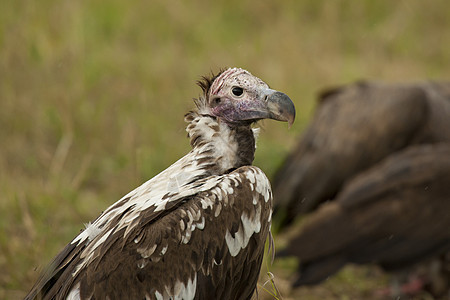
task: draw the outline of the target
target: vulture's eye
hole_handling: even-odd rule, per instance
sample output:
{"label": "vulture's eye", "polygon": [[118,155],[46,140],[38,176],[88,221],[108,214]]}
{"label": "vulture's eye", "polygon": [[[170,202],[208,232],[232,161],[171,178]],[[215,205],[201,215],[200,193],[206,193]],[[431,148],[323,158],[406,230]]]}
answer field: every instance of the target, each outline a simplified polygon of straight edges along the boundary
{"label": "vulture's eye", "polygon": [[232,90],[233,95],[237,96],[241,96],[243,93],[243,89],[240,87],[233,87]]}

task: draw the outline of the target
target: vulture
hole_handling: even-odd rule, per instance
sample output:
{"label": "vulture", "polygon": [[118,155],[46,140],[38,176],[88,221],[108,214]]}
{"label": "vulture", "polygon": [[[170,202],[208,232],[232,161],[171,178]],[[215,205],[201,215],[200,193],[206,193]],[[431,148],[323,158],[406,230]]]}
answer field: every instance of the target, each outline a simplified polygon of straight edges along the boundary
{"label": "vulture", "polygon": [[331,89],[322,93],[319,98],[318,105],[312,121],[303,134],[298,144],[277,172],[273,181],[274,205],[274,214],[281,227],[288,225],[297,217],[312,211],[325,201],[332,200],[353,177],[378,163],[392,154],[413,145],[450,142],[450,82],[427,82],[396,84],[391,84],[373,81],[362,81],[342,87]]}
{"label": "vulture", "polygon": [[130,192],[105,210],[77,236],[57,255],[32,288],[25,299],[249,299],[254,293],[263,257],[266,239],[270,236],[272,205],[272,195],[270,183],[264,173],[253,165],[257,129],[251,126],[260,119],[271,119],[293,123],[295,116],[295,109],[292,101],[286,94],[270,89],[267,84],[247,71],[239,68],[229,68],[210,78],[205,76],[198,84],[203,90],[202,96],[194,100],[196,109],[186,114],[185,119],[188,124],[186,129],[192,147],[191,151],[168,168]]}
{"label": "vulture", "polygon": [[450,144],[446,143],[412,146],[392,155],[373,167],[359,174],[344,186],[342,190],[334,200],[323,204],[314,212],[306,216],[303,225],[296,228],[288,247],[279,252],[280,256],[294,256],[299,259],[298,276],[295,281],[294,286],[317,284],[336,272],[347,263],[365,264],[374,263],[380,266],[386,271],[395,273],[408,272],[417,266],[447,255],[447,266],[441,266],[442,275],[447,275],[444,284],[448,287],[450,280],[450,272],[448,261],[450,250]]}

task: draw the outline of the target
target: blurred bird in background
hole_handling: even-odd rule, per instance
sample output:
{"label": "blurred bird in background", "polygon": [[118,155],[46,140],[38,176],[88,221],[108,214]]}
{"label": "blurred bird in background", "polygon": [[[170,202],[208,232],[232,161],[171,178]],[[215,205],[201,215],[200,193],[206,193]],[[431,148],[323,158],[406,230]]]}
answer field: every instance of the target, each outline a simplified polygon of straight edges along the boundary
{"label": "blurred bird in background", "polygon": [[436,296],[443,296],[449,287],[450,277],[449,259],[450,247],[450,82],[427,82],[412,84],[389,84],[364,81],[323,92],[313,119],[296,146],[274,178],[274,198],[277,217],[283,230],[295,220],[304,217],[304,223],[294,229],[287,247],[279,255],[295,256],[299,259],[298,276],[293,285],[308,285],[320,283],[348,263],[366,264],[375,262],[388,272],[413,274],[418,281],[414,284],[408,280],[392,294],[412,294],[418,289],[426,288]]}

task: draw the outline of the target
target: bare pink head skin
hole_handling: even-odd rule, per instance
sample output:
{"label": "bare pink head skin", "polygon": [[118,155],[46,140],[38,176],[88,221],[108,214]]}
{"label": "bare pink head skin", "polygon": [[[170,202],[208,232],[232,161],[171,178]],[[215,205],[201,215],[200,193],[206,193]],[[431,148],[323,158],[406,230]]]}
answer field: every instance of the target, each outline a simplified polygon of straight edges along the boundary
{"label": "bare pink head skin", "polygon": [[270,89],[268,85],[263,81],[244,69],[236,68],[229,68],[217,76],[213,81],[207,95],[210,110],[210,114],[219,118],[230,124],[255,121],[268,118],[288,122],[290,128],[295,118],[295,108],[293,103],[289,97],[283,93]]}

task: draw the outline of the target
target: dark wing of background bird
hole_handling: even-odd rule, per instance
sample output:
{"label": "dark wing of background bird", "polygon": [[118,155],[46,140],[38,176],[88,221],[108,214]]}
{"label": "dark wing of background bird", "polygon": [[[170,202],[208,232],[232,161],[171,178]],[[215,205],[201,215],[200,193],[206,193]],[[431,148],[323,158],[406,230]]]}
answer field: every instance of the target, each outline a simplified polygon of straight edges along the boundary
{"label": "dark wing of background bird", "polygon": [[60,254],[29,295],[30,300],[45,293],[45,299],[65,299],[74,288],[79,287],[81,299],[92,297],[96,299],[142,299],[147,296],[153,299],[158,295],[167,298],[174,294],[186,298],[192,297],[194,291],[196,299],[246,299],[252,296],[257,281],[264,252],[264,245],[269,231],[271,214],[272,196],[269,182],[262,171],[255,167],[242,167],[228,174],[208,178],[203,181],[216,180],[217,184],[210,189],[181,200],[154,219],[153,211],[143,211],[140,224],[133,229],[127,239],[123,238],[125,228],[117,231],[95,250],[97,252],[89,263],[77,270],[82,260],[82,253],[85,248],[84,244],[69,244]]}
{"label": "dark wing of background bird", "polygon": [[450,142],[450,82],[426,82],[418,84],[387,84],[364,81],[324,92],[321,96],[313,120],[302,136],[298,144],[276,174],[273,183],[276,219],[282,219],[282,225],[288,224],[297,216],[313,210],[322,202],[333,199],[347,181],[360,172],[372,166],[389,155],[410,145],[427,143]]}
{"label": "dark wing of background bird", "polygon": [[318,210],[306,217],[305,222],[287,247],[281,255],[295,255],[300,260],[299,275],[295,285],[315,284],[325,279],[347,263],[376,263],[389,271],[401,270],[425,260],[450,251],[450,144],[436,144],[411,147],[388,158],[378,165],[360,174],[345,186],[335,201],[323,204]]}

